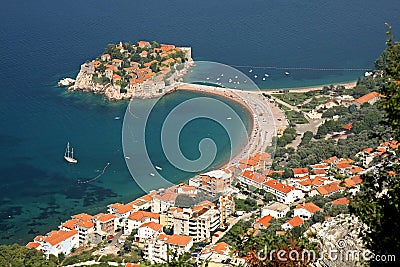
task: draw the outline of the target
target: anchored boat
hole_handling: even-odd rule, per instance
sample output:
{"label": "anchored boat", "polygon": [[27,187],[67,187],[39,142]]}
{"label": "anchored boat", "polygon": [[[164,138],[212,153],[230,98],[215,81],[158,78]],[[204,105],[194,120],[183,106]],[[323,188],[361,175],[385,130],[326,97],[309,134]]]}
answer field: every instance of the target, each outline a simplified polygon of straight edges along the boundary
{"label": "anchored boat", "polygon": [[67,145],[66,152],[65,150],[64,158],[67,162],[72,163],[77,163],[78,161],[73,156],[74,152],[72,146],[71,148],[71,152],[70,149],[70,145],[68,141]]}

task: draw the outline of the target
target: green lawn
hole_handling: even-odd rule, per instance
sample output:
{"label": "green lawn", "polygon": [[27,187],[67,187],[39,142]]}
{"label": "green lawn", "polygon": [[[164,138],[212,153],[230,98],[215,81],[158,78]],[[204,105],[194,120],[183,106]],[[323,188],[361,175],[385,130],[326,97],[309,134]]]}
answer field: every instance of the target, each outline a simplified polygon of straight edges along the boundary
{"label": "green lawn", "polygon": [[[271,94],[275,97],[291,105],[296,106],[301,104],[306,100],[310,98],[312,96],[308,96],[304,93],[292,93],[288,92],[290,93],[278,94]],[[317,94],[317,92],[312,92],[313,96]]]}
{"label": "green lawn", "polygon": [[286,116],[289,121],[295,124],[307,124],[308,122],[308,120],[303,115],[298,112],[291,110],[289,111],[285,111]]}

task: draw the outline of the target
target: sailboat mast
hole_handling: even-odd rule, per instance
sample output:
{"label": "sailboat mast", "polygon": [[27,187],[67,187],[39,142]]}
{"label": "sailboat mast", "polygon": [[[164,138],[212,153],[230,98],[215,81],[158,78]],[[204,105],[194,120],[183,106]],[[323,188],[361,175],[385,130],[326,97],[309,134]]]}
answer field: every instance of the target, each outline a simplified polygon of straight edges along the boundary
{"label": "sailboat mast", "polygon": [[73,147],[71,153],[71,157],[73,160],[73,155],[74,151],[73,153]]}

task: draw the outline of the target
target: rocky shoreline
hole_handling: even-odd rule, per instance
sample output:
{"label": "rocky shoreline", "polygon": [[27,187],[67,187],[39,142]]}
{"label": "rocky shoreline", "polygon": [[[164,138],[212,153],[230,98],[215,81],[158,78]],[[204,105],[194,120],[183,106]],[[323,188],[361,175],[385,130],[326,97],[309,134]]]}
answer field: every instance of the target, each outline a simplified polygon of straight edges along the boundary
{"label": "rocky shoreline", "polygon": [[[165,94],[170,93],[177,89],[183,80],[183,77],[195,63],[192,60],[185,63],[182,63],[183,67],[181,70],[175,70],[171,76],[164,81],[160,81],[157,76],[153,79],[146,81],[142,86],[147,88],[141,92],[129,89],[125,92],[121,92],[120,88],[109,83],[105,85],[96,84],[92,80],[94,74],[89,74],[81,70],[78,74],[74,83],[74,84],[68,87],[68,92],[73,92],[77,91],[86,92],[97,94],[103,94],[107,100],[113,101],[128,100],[134,98],[145,99],[159,97]],[[59,83],[64,80],[63,78]]]}

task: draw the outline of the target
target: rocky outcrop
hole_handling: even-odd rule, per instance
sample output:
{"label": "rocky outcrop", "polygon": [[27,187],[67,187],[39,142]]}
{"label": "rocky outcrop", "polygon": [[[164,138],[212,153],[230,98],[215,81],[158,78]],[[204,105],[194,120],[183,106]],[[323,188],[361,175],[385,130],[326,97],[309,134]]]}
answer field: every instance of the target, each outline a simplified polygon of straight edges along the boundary
{"label": "rocky outcrop", "polygon": [[61,79],[58,83],[57,85],[60,87],[67,87],[73,85],[75,82],[75,80],[71,78],[63,78],[65,79]]}
{"label": "rocky outcrop", "polygon": [[360,230],[367,228],[363,223],[359,221],[357,217],[343,214],[341,214],[327,220],[322,223],[317,223],[311,226],[305,235],[309,236],[310,241],[318,242],[319,252],[319,259],[315,262],[314,266],[327,266],[331,267],[354,266],[362,266],[365,261],[371,254],[364,248],[362,240],[359,236]]}

